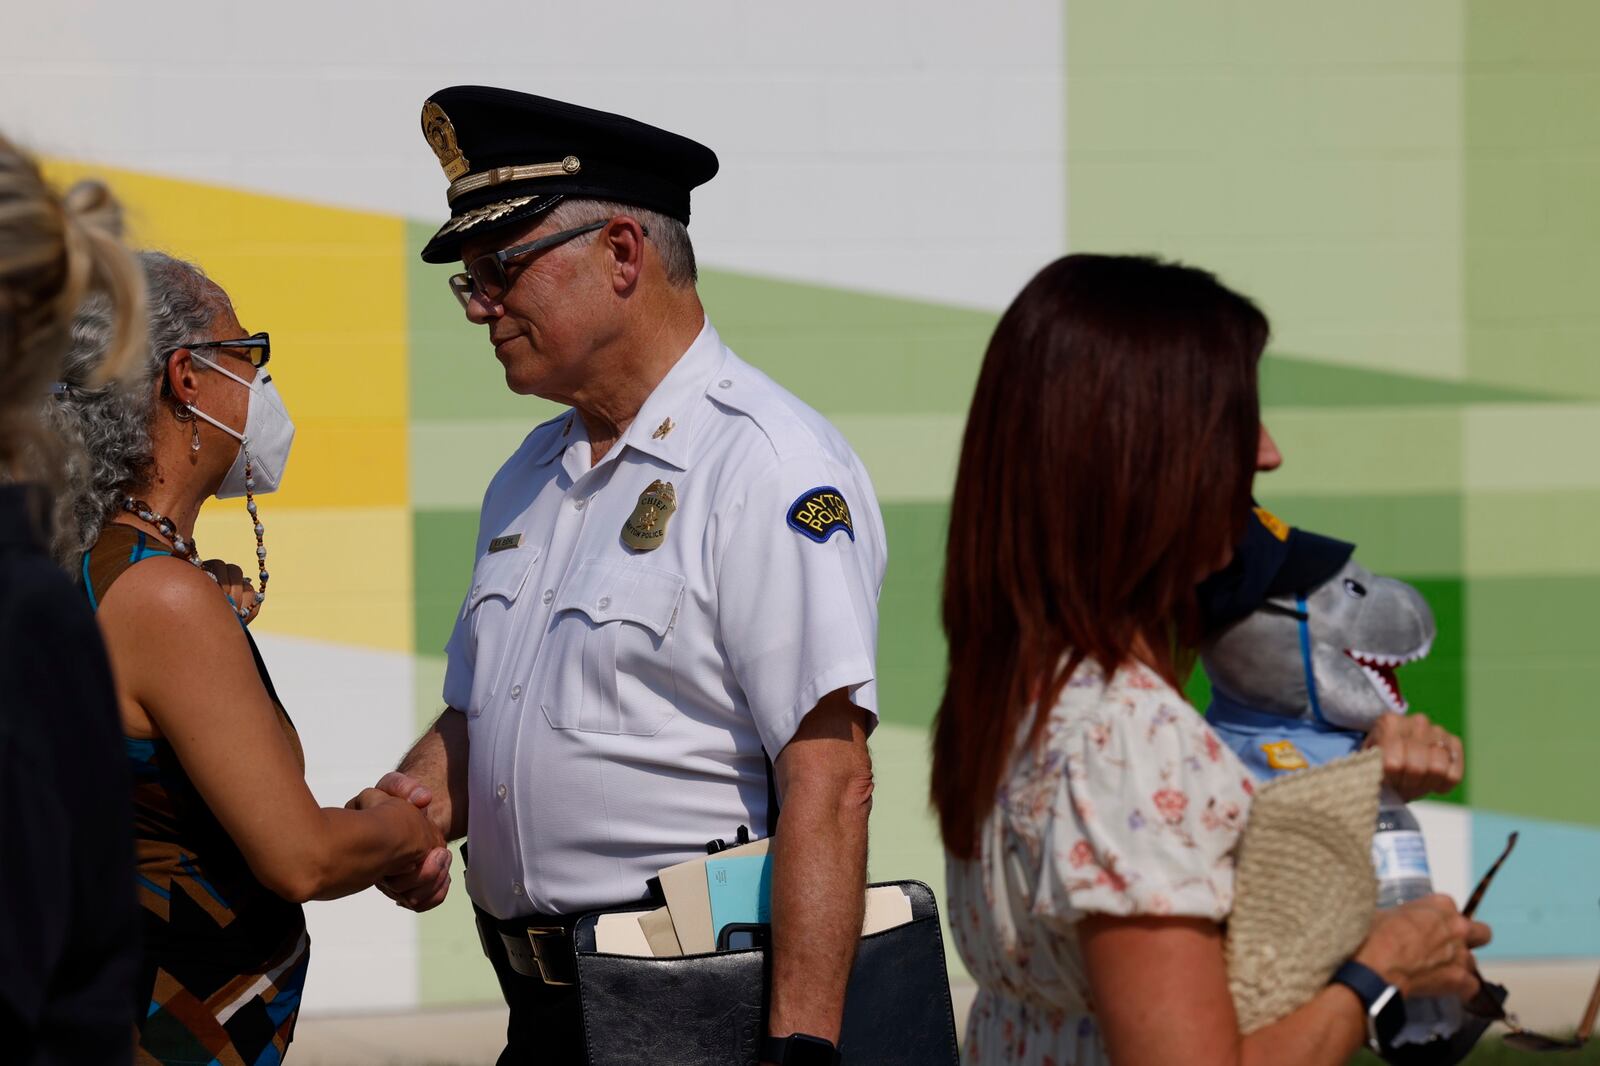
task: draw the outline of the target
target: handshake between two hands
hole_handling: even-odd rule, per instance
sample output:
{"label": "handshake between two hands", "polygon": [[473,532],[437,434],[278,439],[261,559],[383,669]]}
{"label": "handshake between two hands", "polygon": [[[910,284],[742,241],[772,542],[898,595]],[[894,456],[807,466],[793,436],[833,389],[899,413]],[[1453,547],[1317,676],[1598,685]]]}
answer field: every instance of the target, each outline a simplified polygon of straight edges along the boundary
{"label": "handshake between two hands", "polygon": [[[1386,782],[1407,800],[1431,793],[1448,791],[1461,781],[1464,760],[1460,740],[1419,714],[1384,716],[1369,736],[1366,745],[1383,749]],[[430,819],[437,842],[418,864],[394,872],[377,882],[377,887],[399,905],[420,913],[438,906],[448,894],[453,857],[435,820]],[[408,774],[393,770],[345,804],[348,809],[362,810],[397,801],[409,803],[425,816],[433,798],[430,790]]]}
{"label": "handshake between two hands", "polygon": [[[376,887],[399,905],[420,913],[436,907],[445,899],[451,883],[450,870],[453,858],[442,833],[434,826],[438,844],[430,849],[420,863],[394,872],[377,882]],[[412,777],[398,771],[392,771],[380,778],[375,787],[365,789],[345,804],[347,809],[362,810],[397,801],[408,802],[426,816],[426,810],[433,798],[430,790]]]}

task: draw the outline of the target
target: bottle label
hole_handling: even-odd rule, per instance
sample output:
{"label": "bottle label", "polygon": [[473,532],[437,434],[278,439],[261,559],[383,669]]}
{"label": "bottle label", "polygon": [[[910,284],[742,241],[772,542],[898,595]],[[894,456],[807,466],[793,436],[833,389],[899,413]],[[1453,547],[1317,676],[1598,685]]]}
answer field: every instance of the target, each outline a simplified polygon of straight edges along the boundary
{"label": "bottle label", "polygon": [[1374,834],[1372,842],[1372,857],[1377,879],[1381,882],[1418,879],[1431,880],[1424,839],[1420,830],[1391,830]]}

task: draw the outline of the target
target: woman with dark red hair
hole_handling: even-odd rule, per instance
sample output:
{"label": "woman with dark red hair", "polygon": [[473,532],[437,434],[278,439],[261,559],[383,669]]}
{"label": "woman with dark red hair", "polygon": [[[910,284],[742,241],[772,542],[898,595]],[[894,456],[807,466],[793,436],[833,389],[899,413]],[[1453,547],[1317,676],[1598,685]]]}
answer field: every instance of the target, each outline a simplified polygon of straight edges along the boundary
{"label": "woman with dark red hair", "polygon": [[[1056,261],[1034,278],[1003,316],[987,349],[968,420],[952,506],[943,607],[951,663],[934,740],[933,796],[949,858],[951,917],[960,951],[980,987],[967,1030],[966,1060],[980,1064],[1337,1064],[1365,1043],[1367,1011],[1359,994],[1335,984],[1277,1023],[1241,1036],[1228,988],[1221,927],[1233,903],[1233,853],[1251,804],[1250,774],[1181,695],[1202,631],[1195,585],[1227,563],[1251,508],[1253,475],[1282,461],[1259,416],[1257,369],[1269,332],[1261,311],[1206,272],[1139,257],[1076,255]],[[1487,940],[1488,929],[1460,917],[1447,897],[1435,896],[1380,914],[1353,959],[1403,994],[1469,994],[1476,989],[1468,948]],[[1385,769],[1416,775],[1420,733],[1438,728],[1415,716],[1389,733]]]}

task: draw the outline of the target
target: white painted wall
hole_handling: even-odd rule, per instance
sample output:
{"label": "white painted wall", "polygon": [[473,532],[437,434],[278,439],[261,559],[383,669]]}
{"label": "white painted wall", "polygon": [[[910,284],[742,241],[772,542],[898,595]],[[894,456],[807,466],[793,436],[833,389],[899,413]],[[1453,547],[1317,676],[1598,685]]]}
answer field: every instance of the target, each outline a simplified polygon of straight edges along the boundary
{"label": "white painted wall", "polygon": [[43,152],[345,206],[443,220],[445,179],[419,134],[419,107],[429,92],[457,82],[498,84],[624,113],[700,139],[720,153],[723,172],[695,198],[693,231],[704,262],[713,267],[1000,310],[1038,267],[1065,249],[1064,9],[1061,0],[972,5],[953,0],[825,0],[792,6],[725,0],[674,3],[616,0],[603,4],[278,1],[248,5],[162,0],[141,4],[53,0],[47,4],[8,4],[0,37],[0,128]]}
{"label": "white painted wall", "polygon": [[[360,649],[259,633],[256,639],[273,675],[274,685],[294,721],[306,753],[308,785],[322,806],[340,806],[387,771],[414,740],[412,667],[409,655]],[[344,900],[315,902],[306,907],[313,963],[308,974],[305,1002],[311,1014],[404,1009],[417,1005],[418,931],[417,918],[372,889]]]}

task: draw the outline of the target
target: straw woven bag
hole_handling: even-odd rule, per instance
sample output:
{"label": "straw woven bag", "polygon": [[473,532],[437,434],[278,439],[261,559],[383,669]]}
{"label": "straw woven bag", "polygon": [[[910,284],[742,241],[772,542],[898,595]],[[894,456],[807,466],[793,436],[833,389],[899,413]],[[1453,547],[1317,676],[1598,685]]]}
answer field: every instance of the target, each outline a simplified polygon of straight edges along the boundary
{"label": "straw woven bag", "polygon": [[1226,952],[1230,987],[1241,1031],[1248,1033],[1279,1019],[1310,1000],[1325,986],[1335,969],[1352,955],[1366,936],[1376,908],[1376,884],[1371,855],[1382,773],[1382,753],[1375,749],[1272,780],[1258,789],[1238,848],[1234,906],[1227,923]]}

